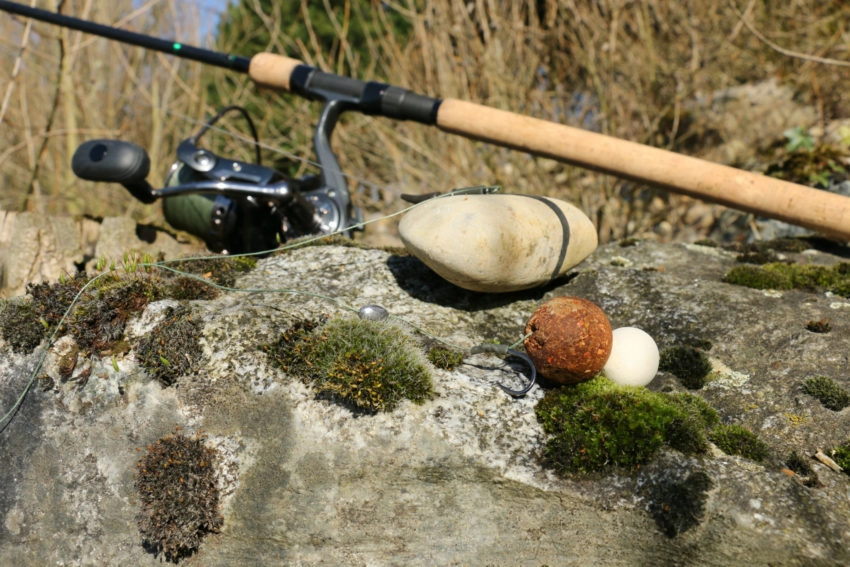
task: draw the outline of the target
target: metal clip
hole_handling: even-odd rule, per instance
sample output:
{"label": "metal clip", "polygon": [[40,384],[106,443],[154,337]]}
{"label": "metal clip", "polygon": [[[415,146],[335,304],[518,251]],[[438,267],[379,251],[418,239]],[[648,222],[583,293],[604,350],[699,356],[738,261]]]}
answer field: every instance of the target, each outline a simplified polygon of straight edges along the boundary
{"label": "metal clip", "polygon": [[515,390],[511,389],[500,383],[495,384],[500,388],[511,396],[516,398],[525,396],[529,392],[536,382],[536,369],[533,362],[527,354],[511,349],[507,345],[491,344],[483,344],[472,348],[468,354],[491,353],[507,357],[512,357],[522,359],[528,366],[531,372],[531,376],[529,381],[523,389]]}

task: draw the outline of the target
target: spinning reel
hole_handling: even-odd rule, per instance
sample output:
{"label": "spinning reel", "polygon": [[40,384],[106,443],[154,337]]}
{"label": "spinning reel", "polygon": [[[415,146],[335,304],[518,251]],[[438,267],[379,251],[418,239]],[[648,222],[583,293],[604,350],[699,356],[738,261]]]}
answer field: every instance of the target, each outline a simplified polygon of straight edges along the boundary
{"label": "spinning reel", "polygon": [[[345,179],[330,145],[330,137],[339,115],[345,106],[332,99],[324,106],[314,136],[314,147],[321,170],[320,175],[307,175],[296,179],[288,178],[275,169],[261,165],[259,141],[253,123],[245,110],[237,106],[228,106],[203,125],[198,132],[178,145],[176,158],[161,189],[154,189],[146,179],[150,169],[150,159],[145,149],[130,142],[104,139],[87,141],[79,146],[72,159],[72,170],[84,180],[121,183],[138,201],[149,204],[161,198],[164,217],[173,228],[188,232],[202,239],[210,250],[226,254],[257,252],[274,249],[281,243],[300,236],[357,230],[362,221],[361,211],[351,204]],[[225,114],[231,111],[239,111],[250,124],[256,151],[256,163],[227,159],[199,146],[200,137]]]}

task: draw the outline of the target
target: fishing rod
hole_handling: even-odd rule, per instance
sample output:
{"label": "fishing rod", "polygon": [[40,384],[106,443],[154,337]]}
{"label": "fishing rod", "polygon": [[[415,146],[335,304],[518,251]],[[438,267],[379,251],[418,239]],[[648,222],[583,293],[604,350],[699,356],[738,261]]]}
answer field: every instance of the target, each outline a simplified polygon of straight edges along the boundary
{"label": "fishing rod", "polygon": [[247,58],[207,50],[111,27],[4,0],[0,0],[0,10],[142,47],[246,73],[257,86],[285,91],[314,100],[321,100],[336,107],[336,111],[325,115],[331,129],[340,112],[350,110],[436,126],[443,131],[575,165],[804,227],[843,242],[850,241],[850,198],[820,190],[622,139],[457,99],[440,99],[417,94],[406,89],[372,81],[367,82],[322,71],[293,58],[271,53],[259,53]]}

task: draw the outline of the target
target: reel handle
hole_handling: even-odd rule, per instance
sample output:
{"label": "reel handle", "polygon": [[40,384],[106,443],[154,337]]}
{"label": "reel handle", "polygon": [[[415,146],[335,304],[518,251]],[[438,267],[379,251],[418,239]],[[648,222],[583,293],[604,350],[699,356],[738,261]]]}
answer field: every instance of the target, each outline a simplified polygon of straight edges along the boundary
{"label": "reel handle", "polygon": [[126,141],[99,139],[85,142],[78,147],[72,158],[72,169],[77,176],[84,180],[103,182],[116,182],[121,184],[137,199],[143,203],[150,204],[156,201],[152,186],[145,180],[150,170],[150,159],[146,151],[138,145]]}

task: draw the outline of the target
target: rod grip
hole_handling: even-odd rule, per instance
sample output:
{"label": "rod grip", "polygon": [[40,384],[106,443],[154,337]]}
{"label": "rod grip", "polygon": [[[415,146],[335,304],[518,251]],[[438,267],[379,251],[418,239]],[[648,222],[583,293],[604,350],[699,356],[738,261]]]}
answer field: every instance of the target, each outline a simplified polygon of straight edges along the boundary
{"label": "rod grip", "polygon": [[657,148],[580,129],[456,99],[443,99],[437,114],[437,126],[444,131],[546,157],[655,186],[679,193],[801,226],[843,241],[850,241],[850,197],[812,188]]}
{"label": "rod grip", "polygon": [[290,91],[290,77],[297,66],[304,65],[302,61],[292,58],[280,55],[269,53],[258,53],[251,58],[248,73],[250,77],[258,86],[267,87],[280,90]]}

